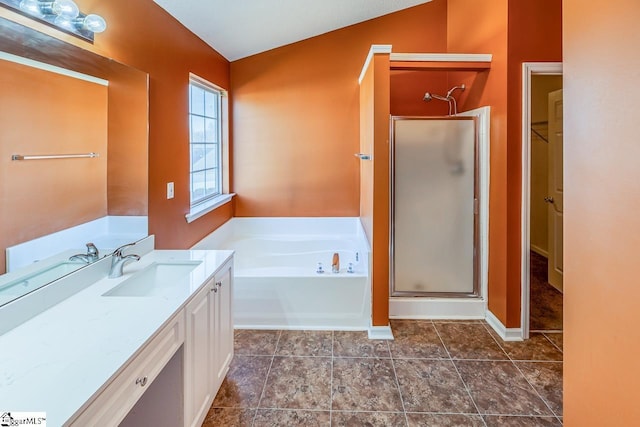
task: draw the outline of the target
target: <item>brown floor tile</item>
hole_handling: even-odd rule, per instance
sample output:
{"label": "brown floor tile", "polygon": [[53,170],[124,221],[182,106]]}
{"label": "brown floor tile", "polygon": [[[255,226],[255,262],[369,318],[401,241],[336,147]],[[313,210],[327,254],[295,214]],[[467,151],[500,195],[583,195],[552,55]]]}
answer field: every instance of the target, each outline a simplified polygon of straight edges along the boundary
{"label": "brown floor tile", "polygon": [[284,410],[276,409],[277,410],[263,409],[258,409],[253,427],[293,427],[297,426],[302,427],[330,427],[330,413],[326,411]]}
{"label": "brown floor tile", "polygon": [[469,324],[478,323],[485,323],[485,320],[479,319],[436,319],[432,321],[434,324],[437,323],[465,323]]}
{"label": "brown floor tile", "polygon": [[502,342],[501,345],[510,358],[514,360],[549,361],[560,361],[563,359],[563,355],[543,334],[537,333],[531,333],[528,340],[516,342]]}
{"label": "brown floor tile", "polygon": [[563,326],[563,294],[547,282],[547,258],[546,258],[532,251],[530,253],[530,328],[533,330],[562,330]]}
{"label": "brown floor tile", "polygon": [[270,356],[274,355],[279,336],[281,331],[261,330],[235,330],[234,335],[234,350],[235,354],[244,355],[266,355]]}
{"label": "brown floor tile", "polygon": [[329,410],[331,400],[331,358],[310,357],[285,357],[275,356],[265,387],[264,395],[260,403],[260,408],[289,409],[306,409]]}
{"label": "brown floor tile", "polygon": [[544,335],[562,351],[563,349],[563,333],[545,333]]}
{"label": "brown floor tile", "polygon": [[334,411],[332,414],[332,418],[331,427],[360,427],[364,426],[371,427],[398,427],[407,426],[404,413],[384,412],[340,412]]}
{"label": "brown floor tile", "polygon": [[509,361],[456,361],[455,363],[464,381],[467,385],[476,404],[481,414],[491,414],[549,416],[553,415],[549,409],[529,384],[513,363]]}
{"label": "brown floor tile", "polygon": [[485,420],[488,427],[560,427],[562,424],[554,417],[537,417],[515,416],[486,416]]}
{"label": "brown floor tile", "polygon": [[246,427],[251,427],[255,413],[255,409],[225,408],[212,408],[207,415],[201,427],[218,427],[223,426]]}
{"label": "brown floor tile", "polygon": [[551,408],[557,416],[563,416],[563,366],[562,362],[518,362],[516,364],[520,369],[528,380]]}
{"label": "brown floor tile", "polygon": [[216,397],[213,403],[212,407],[230,407],[253,408],[257,407],[267,376],[268,371],[272,361],[272,357],[256,356],[248,356],[236,355],[231,363],[230,368]]}
{"label": "brown floor tile", "polygon": [[402,411],[403,409],[391,359],[355,358],[335,358],[333,367],[332,409],[346,411]]}
{"label": "brown floor tile", "polygon": [[449,360],[444,361],[420,359],[412,359],[410,360],[394,360],[396,372],[404,405],[405,410],[411,412],[469,413],[473,413],[477,411],[453,363]]}
{"label": "brown floor tile", "polygon": [[276,351],[276,355],[285,356],[317,356],[332,357],[332,331],[282,331]]}
{"label": "brown floor tile", "polygon": [[424,414],[408,413],[407,416],[409,424],[409,427],[484,427],[485,425],[481,416],[477,415],[467,415],[457,414],[453,415],[449,414]]}
{"label": "brown floor tile", "polygon": [[334,331],[333,353],[334,357],[366,357],[389,358],[390,356],[387,340],[370,340],[366,332],[354,331]]}
{"label": "brown floor tile", "polygon": [[496,342],[483,324],[445,323],[436,323],[435,325],[448,351],[453,359],[482,359],[505,360],[509,358]]}
{"label": "brown floor tile", "polygon": [[431,321],[413,320],[391,320],[390,322],[394,336],[394,340],[389,342],[389,346],[393,358],[448,358],[448,355],[436,330],[436,329]]}

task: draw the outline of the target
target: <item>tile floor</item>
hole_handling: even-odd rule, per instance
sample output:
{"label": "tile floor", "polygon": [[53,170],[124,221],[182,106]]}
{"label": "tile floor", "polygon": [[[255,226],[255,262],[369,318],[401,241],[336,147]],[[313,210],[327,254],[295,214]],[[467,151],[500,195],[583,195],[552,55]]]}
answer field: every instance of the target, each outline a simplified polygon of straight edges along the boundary
{"label": "tile floor", "polygon": [[228,374],[204,422],[203,427],[240,426],[378,426],[383,427],[394,426],[561,426],[562,417],[562,334],[533,334],[529,342],[503,343],[484,321],[420,321],[398,320],[391,322],[395,341],[369,341],[365,332],[323,331],[267,331],[237,330],[235,334],[235,356]]}
{"label": "tile floor", "polygon": [[530,330],[552,330],[561,331],[563,328],[563,294],[547,282],[547,258],[546,258],[532,251],[530,253]]}

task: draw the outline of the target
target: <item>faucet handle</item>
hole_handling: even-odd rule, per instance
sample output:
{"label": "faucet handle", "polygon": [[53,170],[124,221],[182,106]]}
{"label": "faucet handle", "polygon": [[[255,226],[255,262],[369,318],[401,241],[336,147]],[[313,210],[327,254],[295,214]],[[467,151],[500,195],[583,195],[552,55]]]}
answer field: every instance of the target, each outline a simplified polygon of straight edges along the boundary
{"label": "faucet handle", "polygon": [[93,244],[95,243],[88,242],[90,243],[86,243],[87,253],[89,255],[99,256],[99,251],[97,247]]}
{"label": "faucet handle", "polygon": [[120,257],[122,256],[122,252],[128,247],[133,246],[136,244],[134,243],[129,243],[121,246],[114,250],[115,251],[111,254],[118,257]]}

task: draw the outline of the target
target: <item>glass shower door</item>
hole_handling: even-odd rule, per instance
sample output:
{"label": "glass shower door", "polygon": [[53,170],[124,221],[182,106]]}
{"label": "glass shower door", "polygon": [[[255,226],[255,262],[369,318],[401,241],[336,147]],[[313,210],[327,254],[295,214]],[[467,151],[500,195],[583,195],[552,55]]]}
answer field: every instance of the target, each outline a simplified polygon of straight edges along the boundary
{"label": "glass shower door", "polygon": [[422,117],[392,117],[392,124],[392,274],[392,295],[435,296],[474,296],[478,294],[476,267],[477,199],[476,190],[476,123],[474,118],[466,117],[426,118]]}

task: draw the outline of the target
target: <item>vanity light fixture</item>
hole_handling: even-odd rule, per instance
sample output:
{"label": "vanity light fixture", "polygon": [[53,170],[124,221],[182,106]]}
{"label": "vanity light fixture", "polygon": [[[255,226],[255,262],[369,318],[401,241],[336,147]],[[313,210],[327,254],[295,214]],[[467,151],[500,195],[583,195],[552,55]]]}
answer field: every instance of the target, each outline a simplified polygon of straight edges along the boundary
{"label": "vanity light fixture", "polygon": [[107,25],[105,20],[101,16],[94,14],[85,14],[80,11],[76,3],[72,0],[0,0],[0,5],[41,22],[45,23],[72,35],[93,43],[94,39],[94,34],[105,31]]}

